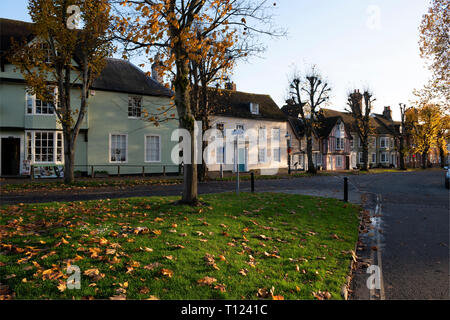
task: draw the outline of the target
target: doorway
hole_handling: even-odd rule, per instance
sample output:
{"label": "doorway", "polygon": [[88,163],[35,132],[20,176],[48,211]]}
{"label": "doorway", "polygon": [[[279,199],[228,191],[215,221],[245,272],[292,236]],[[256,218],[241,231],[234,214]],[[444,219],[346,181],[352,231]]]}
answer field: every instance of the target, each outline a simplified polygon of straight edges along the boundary
{"label": "doorway", "polygon": [[17,176],[20,172],[20,138],[15,138],[9,137],[7,138],[1,138],[1,173],[3,176],[8,175]]}
{"label": "doorway", "polygon": [[350,157],[348,156],[346,156],[346,161],[345,166],[346,170],[349,170],[350,168]]}

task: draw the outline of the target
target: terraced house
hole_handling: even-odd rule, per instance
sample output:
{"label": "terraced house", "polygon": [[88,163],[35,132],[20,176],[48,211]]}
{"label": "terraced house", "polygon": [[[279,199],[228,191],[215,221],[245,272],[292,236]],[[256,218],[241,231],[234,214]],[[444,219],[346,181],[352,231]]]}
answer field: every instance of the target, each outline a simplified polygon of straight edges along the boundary
{"label": "terraced house", "polygon": [[[374,133],[370,136],[369,151],[369,166],[373,168],[376,167],[398,167],[399,163],[398,141],[397,137],[400,124],[399,122],[393,121],[390,107],[385,107],[382,114],[371,114],[370,124]],[[340,117],[349,129],[352,138],[350,141],[350,168],[359,168],[363,162],[362,147],[361,141],[353,127],[354,121],[350,113],[327,109],[322,109],[325,118]]]}
{"label": "terraced house", "polygon": [[[91,174],[92,170],[108,172],[110,174],[133,174],[171,172],[178,172],[178,165],[172,164],[171,151],[177,142],[171,140],[171,134],[178,126],[178,120],[170,120],[157,127],[143,118],[144,110],[155,114],[160,107],[169,107],[172,92],[159,83],[156,77],[149,77],[141,70],[129,62],[116,59],[108,59],[106,66],[99,77],[95,81],[90,89],[89,104],[76,145],[75,160],[75,170]],[[0,102],[0,175],[5,176],[27,175],[31,164],[36,168],[38,176],[53,175],[56,168],[63,165],[63,148],[61,128],[53,109],[58,107],[54,101],[42,101],[27,93],[27,86],[21,74],[8,61],[7,56],[11,46],[11,39],[33,41],[33,36],[30,23],[0,18],[1,39]],[[80,90],[74,87],[71,99],[72,106],[79,104]]]}

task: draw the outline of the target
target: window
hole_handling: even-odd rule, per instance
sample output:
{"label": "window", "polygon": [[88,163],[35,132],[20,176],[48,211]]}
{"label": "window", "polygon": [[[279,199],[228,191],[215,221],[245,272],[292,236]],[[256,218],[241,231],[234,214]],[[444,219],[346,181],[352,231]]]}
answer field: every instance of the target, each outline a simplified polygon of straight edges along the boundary
{"label": "window", "polygon": [[381,137],[380,140],[380,148],[387,148],[389,145],[389,138],[387,137]]}
{"label": "window", "polygon": [[252,114],[257,114],[255,115],[259,114],[259,104],[255,103],[250,103],[250,110]]}
{"label": "window", "polygon": [[272,149],[273,151],[273,161],[278,162],[280,162],[281,161],[280,148],[276,148]]}
{"label": "window", "polygon": [[336,156],[336,166],[338,167],[342,167],[342,156]]}
{"label": "window", "polygon": [[344,150],[344,138],[336,138],[336,150]]}
{"label": "window", "polygon": [[262,127],[258,129],[258,160],[261,164],[262,163],[266,162],[266,147],[267,143],[266,134],[266,128],[265,128]]}
{"label": "window", "polygon": [[280,129],[278,128],[273,128],[272,131],[272,145],[273,161],[280,162],[281,160],[280,140]]}
{"label": "window", "polygon": [[63,145],[62,132],[46,131],[31,131],[26,133],[26,158],[34,163],[63,163]]}
{"label": "window", "polygon": [[[223,140],[221,145],[217,145],[216,154],[216,163],[219,164],[224,164],[225,160],[225,149]],[[222,123],[217,123],[216,125],[216,129],[220,131],[222,134],[222,139],[223,139],[224,131],[224,124]]]}
{"label": "window", "polygon": [[381,153],[381,158],[380,162],[381,162],[385,163],[389,161],[388,153],[384,152]]}
{"label": "window", "polygon": [[111,134],[110,137],[110,162],[127,162],[127,135],[123,135]]}
{"label": "window", "polygon": [[128,117],[131,118],[140,118],[142,113],[142,97],[139,97],[132,96],[128,97]]}
{"label": "window", "polygon": [[370,162],[375,163],[376,163],[376,154],[374,153],[372,153],[372,161]]}
{"label": "window", "polygon": [[161,160],[161,149],[160,136],[154,136],[150,135],[145,137],[145,161],[148,162],[160,162]]}
{"label": "window", "polygon": [[45,101],[38,99],[36,95],[32,95],[27,92],[26,95],[26,109],[27,114],[34,114],[53,115],[55,107],[57,107],[57,86],[49,89],[52,93],[53,101]]}
{"label": "window", "polygon": [[44,62],[48,64],[51,63],[51,59],[52,55],[50,46],[47,43],[43,42],[44,43],[40,43],[40,46],[43,51],[44,55]]}

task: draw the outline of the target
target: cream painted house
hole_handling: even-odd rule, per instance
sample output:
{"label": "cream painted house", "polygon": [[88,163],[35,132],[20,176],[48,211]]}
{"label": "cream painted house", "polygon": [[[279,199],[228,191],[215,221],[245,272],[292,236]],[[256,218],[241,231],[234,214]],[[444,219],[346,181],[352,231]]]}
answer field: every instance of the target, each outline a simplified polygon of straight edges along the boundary
{"label": "cream painted house", "polygon": [[[214,112],[210,119],[211,128],[221,132],[223,137],[222,141],[217,140],[210,153],[210,160],[207,166],[208,171],[230,171],[235,172],[237,168],[234,154],[238,154],[239,171],[244,172],[256,170],[262,174],[276,174],[279,169],[287,170],[287,119],[283,113],[269,95],[247,93],[234,90],[222,90],[210,89],[211,100]],[[241,134],[234,134],[236,129],[241,130]]]}

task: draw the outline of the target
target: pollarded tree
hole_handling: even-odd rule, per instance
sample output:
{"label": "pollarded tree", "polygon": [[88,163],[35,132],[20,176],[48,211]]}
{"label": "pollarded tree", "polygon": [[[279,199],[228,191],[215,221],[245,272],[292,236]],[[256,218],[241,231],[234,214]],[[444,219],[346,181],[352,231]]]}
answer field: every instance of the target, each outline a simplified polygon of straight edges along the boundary
{"label": "pollarded tree", "polygon": [[[291,107],[298,109],[300,116],[305,127],[305,134],[307,146],[308,172],[314,174],[318,171],[314,165],[312,154],[313,144],[313,130],[318,127],[318,113],[320,109],[328,100],[330,95],[331,89],[328,83],[324,79],[322,75],[316,70],[314,65],[304,78],[297,72],[295,72],[289,81],[288,98],[286,102]],[[303,95],[306,95],[305,100],[302,99]]]}
{"label": "pollarded tree", "polygon": [[190,150],[185,150],[191,156],[184,168],[184,184],[181,203],[194,204],[198,203],[197,180],[197,172],[194,130],[195,117],[191,102],[191,88],[189,78],[191,61],[198,62],[213,50],[224,52],[237,41],[239,34],[257,30],[259,21],[256,16],[253,27],[247,19],[251,18],[256,8],[265,6],[266,1],[232,0],[140,0],[130,1],[124,0],[121,4],[130,6],[130,14],[123,12],[117,19],[117,29],[122,35],[122,39],[125,43],[125,53],[142,50],[153,56],[156,50],[161,53],[165,71],[173,71],[173,77],[172,82],[175,93],[174,101],[177,109],[180,128],[188,130],[190,137]]}
{"label": "pollarded tree", "polygon": [[362,147],[363,151],[363,163],[361,169],[363,171],[368,171],[368,160],[369,138],[373,131],[371,124],[370,117],[372,110],[372,103],[376,100],[372,98],[373,94],[369,90],[365,90],[362,95],[359,90],[356,90],[348,95],[348,101],[349,111],[353,118],[353,128],[356,132],[361,142]]}
{"label": "pollarded tree", "polygon": [[[109,0],[29,0],[29,13],[33,22],[34,42],[14,43],[10,60],[14,64],[19,68],[29,88],[29,92],[44,101],[56,101],[54,111],[62,127],[64,146],[64,182],[71,183],[74,179],[74,170],[75,148],[77,138],[88,107],[89,89],[95,79],[101,72],[112,49],[108,31],[110,26]],[[71,98],[73,91],[77,87],[81,88],[79,105],[73,105]],[[76,29],[74,17],[78,12],[82,25],[82,29]],[[55,87],[57,91],[57,98],[55,95]]]}
{"label": "pollarded tree", "polygon": [[408,108],[405,104],[401,103],[399,104],[401,117],[400,130],[398,134],[399,143],[400,165],[400,170],[406,170],[405,157],[406,156],[408,152],[407,153],[408,148],[405,142],[407,137],[408,126],[406,122],[406,112],[411,108]]}

